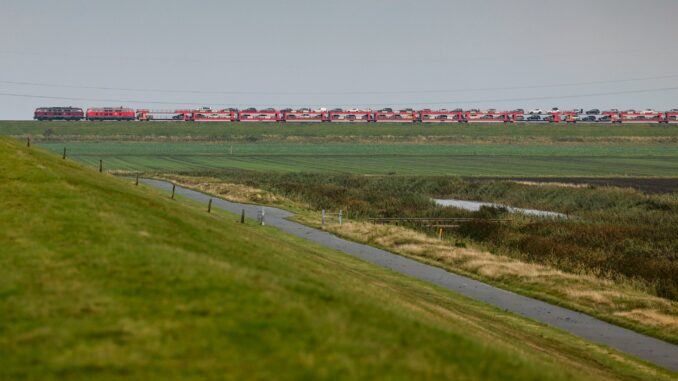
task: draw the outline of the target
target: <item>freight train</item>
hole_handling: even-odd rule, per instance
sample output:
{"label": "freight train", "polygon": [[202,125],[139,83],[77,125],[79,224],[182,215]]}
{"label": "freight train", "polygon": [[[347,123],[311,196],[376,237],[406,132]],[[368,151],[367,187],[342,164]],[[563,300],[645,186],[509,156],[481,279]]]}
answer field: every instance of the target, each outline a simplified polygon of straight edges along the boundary
{"label": "freight train", "polygon": [[250,108],[240,110],[232,108],[215,110],[207,107],[196,109],[155,110],[120,107],[89,108],[85,113],[82,108],[70,107],[43,107],[35,110],[34,119],[41,121],[61,120],[72,121],[86,120],[91,121],[159,121],[204,122],[269,122],[276,123],[295,122],[338,123],[510,123],[518,122],[540,123],[571,123],[584,122],[607,123],[678,123],[678,108],[667,111],[657,111],[649,109],[640,111],[632,110],[619,111],[615,109],[602,112],[596,109],[563,111],[556,108],[546,111],[535,109],[527,112],[522,109],[506,111],[470,109],[440,110],[424,109],[420,110],[408,109],[395,110],[388,108],[378,110],[364,109],[314,109],[307,108],[278,110],[271,108],[262,109]]}

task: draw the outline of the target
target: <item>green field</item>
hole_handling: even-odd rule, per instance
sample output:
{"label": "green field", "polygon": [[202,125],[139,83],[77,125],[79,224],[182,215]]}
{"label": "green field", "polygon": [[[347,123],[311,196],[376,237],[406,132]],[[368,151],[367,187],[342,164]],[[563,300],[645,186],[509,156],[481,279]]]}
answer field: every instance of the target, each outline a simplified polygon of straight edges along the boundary
{"label": "green field", "polygon": [[212,170],[230,168],[270,171],[340,172],[366,174],[491,176],[625,176],[642,177],[647,176],[670,177],[678,176],[678,144],[646,144],[642,145],[622,144],[546,144],[534,145],[478,144],[458,145],[448,144],[367,144],[329,143],[306,144],[300,143],[245,143],[235,144],[215,143],[79,142],[41,143],[41,145],[56,153],[62,153],[65,146],[69,156],[94,167],[102,159],[107,170],[166,172],[182,172]]}
{"label": "green field", "polygon": [[673,375],[571,336],[345,256],[253,224],[239,225],[235,215],[217,212],[208,215],[203,207],[184,200],[172,201],[165,195],[97,172],[34,147],[27,148],[6,138],[0,138],[0,182],[0,249],[0,380],[98,379],[370,379],[433,378],[481,380],[634,379],[670,379]]}
{"label": "green field", "polygon": [[550,177],[584,176],[589,177],[678,177],[678,125],[625,125],[567,124],[456,125],[388,124],[309,124],[222,123],[210,124],[174,123],[124,123],[0,122],[0,133],[23,139],[30,138],[52,151],[60,153],[67,148],[71,157],[90,165],[98,165],[100,158],[107,170],[155,172],[185,172],[226,169],[230,168],[287,172],[336,172],[366,174]]}
{"label": "green field", "polygon": [[414,138],[420,137],[451,138],[536,137],[567,141],[574,137],[583,137],[593,139],[617,137],[672,138],[678,137],[678,124],[666,125],[649,124],[645,125],[567,124],[552,125],[548,124],[470,125],[453,124],[448,125],[408,124],[298,124],[236,123],[184,123],[162,122],[143,123],[137,122],[59,122],[5,121],[0,123],[0,134],[19,136],[48,136],[54,139],[86,139],[94,137],[129,139],[141,137],[171,137],[222,140],[259,139],[263,137],[288,137],[325,138],[329,136],[338,137],[391,137]]}

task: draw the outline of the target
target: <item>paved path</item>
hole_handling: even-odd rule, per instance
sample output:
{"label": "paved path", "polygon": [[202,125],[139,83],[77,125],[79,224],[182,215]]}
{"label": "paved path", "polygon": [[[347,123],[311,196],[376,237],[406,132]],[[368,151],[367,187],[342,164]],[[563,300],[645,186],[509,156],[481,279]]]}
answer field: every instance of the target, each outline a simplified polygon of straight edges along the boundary
{"label": "paved path", "polygon": [[[278,208],[265,207],[266,223],[288,233],[345,253],[372,263],[412,277],[426,281],[473,299],[478,300],[525,317],[556,327],[596,343],[605,345],[674,371],[678,371],[678,346],[599,320],[588,315],[563,308],[488,285],[470,278],[451,273],[439,268],[379,249],[339,238],[329,233],[287,220],[293,213]],[[247,217],[255,219],[261,207],[256,205],[236,203],[213,198],[213,206],[238,214],[244,209]],[[175,193],[194,200],[207,202],[212,196],[178,186]],[[160,180],[139,179],[144,183],[160,189],[171,191],[172,184]]]}

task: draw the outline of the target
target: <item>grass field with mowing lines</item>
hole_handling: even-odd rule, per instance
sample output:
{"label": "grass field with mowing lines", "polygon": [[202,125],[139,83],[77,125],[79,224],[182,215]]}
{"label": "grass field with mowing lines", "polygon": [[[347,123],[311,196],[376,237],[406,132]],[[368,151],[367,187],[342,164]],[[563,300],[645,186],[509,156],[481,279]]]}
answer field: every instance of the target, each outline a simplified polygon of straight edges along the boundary
{"label": "grass field with mowing lines", "polygon": [[107,170],[158,172],[177,172],[231,168],[267,171],[296,172],[335,172],[369,174],[484,176],[541,176],[548,177],[571,176],[625,176],[642,177],[646,176],[669,177],[678,176],[678,145],[614,145],[596,144],[530,145],[487,144],[469,145],[379,144],[310,144],[264,143],[240,144],[95,142],[62,142],[58,143],[41,143],[43,147],[60,154],[65,146],[68,150],[68,155],[89,165],[98,165],[99,159],[103,159]]}
{"label": "grass field with mowing lines", "polygon": [[340,172],[366,174],[549,177],[583,176],[588,177],[678,177],[678,125],[532,124],[488,125],[360,124],[306,124],[224,123],[208,124],[186,123],[122,123],[11,122],[0,122],[0,134],[32,139],[58,154],[67,146],[70,156],[89,165],[98,165],[99,159],[103,159],[107,170],[155,172],[172,172],[199,171],[230,168],[279,171]]}
{"label": "grass field with mowing lines", "polygon": [[134,139],[144,137],[198,137],[225,140],[243,137],[255,140],[263,136],[300,137],[310,138],[315,137],[340,136],[356,137],[385,136],[414,138],[419,137],[467,137],[480,138],[503,137],[541,137],[553,139],[592,138],[627,137],[647,138],[652,137],[678,138],[678,124],[666,125],[651,124],[643,125],[572,124],[522,124],[472,125],[454,124],[446,125],[424,124],[302,124],[288,123],[284,124],[254,123],[181,123],[163,122],[151,123],[129,122],[66,122],[2,121],[0,125],[0,134],[18,136],[36,136],[75,140],[97,138]]}

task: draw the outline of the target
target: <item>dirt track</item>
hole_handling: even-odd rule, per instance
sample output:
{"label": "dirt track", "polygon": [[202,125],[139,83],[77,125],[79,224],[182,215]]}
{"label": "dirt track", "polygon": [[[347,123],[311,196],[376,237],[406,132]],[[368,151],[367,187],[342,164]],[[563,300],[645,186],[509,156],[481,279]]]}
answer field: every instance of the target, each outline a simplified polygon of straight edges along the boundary
{"label": "dirt track", "polygon": [[[337,250],[374,264],[436,285],[471,298],[566,331],[596,343],[605,345],[674,371],[678,371],[678,346],[613,325],[584,314],[553,305],[491,286],[481,282],[462,276],[379,249],[339,238],[329,233],[288,220],[294,214],[278,208],[266,207],[266,223],[288,233],[311,241],[331,249]],[[205,203],[213,197],[213,207],[219,208],[238,214],[243,210],[248,218],[255,219],[262,206],[225,201],[190,189],[176,186],[176,194]],[[142,179],[143,183],[168,191],[172,190],[172,184],[165,181]]]}

